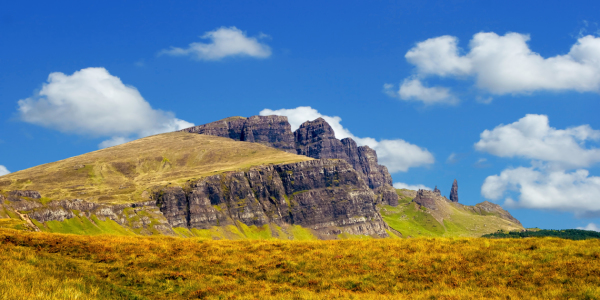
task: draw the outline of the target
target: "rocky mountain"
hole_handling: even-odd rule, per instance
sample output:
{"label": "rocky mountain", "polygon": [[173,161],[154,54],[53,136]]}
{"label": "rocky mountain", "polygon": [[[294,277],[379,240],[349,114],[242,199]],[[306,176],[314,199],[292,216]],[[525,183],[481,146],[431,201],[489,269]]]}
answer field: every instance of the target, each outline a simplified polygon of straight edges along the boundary
{"label": "rocky mountain", "polygon": [[28,230],[84,234],[162,234],[220,239],[265,238],[300,239],[312,238],[331,239],[355,235],[376,237],[401,236],[445,236],[476,236],[492,230],[522,228],[520,223],[497,205],[486,202],[470,207],[445,199],[440,192],[395,190],[390,186],[391,178],[385,167],[378,165],[376,152],[365,146],[358,147],[352,139],[337,140],[330,126],[322,119],[306,122],[293,134],[285,117],[232,118],[188,129],[192,132],[177,132],[157,135],[6,175],[0,177],[0,227]]}
{"label": "rocky mountain", "polygon": [[376,151],[367,146],[358,146],[352,138],[346,138],[341,140],[337,139],[331,126],[322,118],[303,123],[293,134],[286,116],[273,116],[234,117],[181,130],[186,132],[227,137],[235,140],[259,143],[285,151],[295,153],[317,159],[342,159],[349,163],[358,172],[361,177],[376,194],[387,202],[393,203],[397,201],[397,196],[392,185],[392,179],[386,167],[378,164]]}
{"label": "rocky mountain", "polygon": [[213,136],[177,132],[154,136],[61,161],[10,174],[0,178],[0,213],[27,223],[20,224],[34,230],[87,234],[109,232],[140,234],[177,234],[181,232],[215,232],[238,233],[249,228],[260,231],[267,228],[277,234],[287,236],[298,226],[310,231],[311,235],[326,239],[335,238],[341,234],[386,237],[388,227],[381,218],[376,206],[380,204],[397,205],[392,199],[376,195],[363,178],[349,163],[341,159],[314,159],[284,152],[255,143],[251,144]]}

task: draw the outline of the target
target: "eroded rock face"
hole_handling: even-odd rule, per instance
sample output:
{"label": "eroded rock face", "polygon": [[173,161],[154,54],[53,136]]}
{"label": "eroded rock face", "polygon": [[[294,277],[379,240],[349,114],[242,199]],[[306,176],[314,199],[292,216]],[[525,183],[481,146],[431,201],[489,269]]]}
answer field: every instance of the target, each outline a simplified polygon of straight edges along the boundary
{"label": "eroded rock face", "polygon": [[210,135],[225,137],[240,141],[245,141],[258,143],[292,153],[296,153],[294,138],[287,117],[283,116],[253,116],[249,118],[238,117],[234,117],[210,123],[189,128],[182,130],[187,132]]}
{"label": "eroded rock face", "polygon": [[[386,167],[378,164],[376,151],[367,146],[358,146],[352,138],[337,139],[331,126],[322,118],[305,122],[293,133],[286,116],[254,116],[247,119],[239,117],[230,118],[219,121],[182,130],[187,132],[220,136],[242,141],[256,142],[289,152],[317,159],[342,159],[349,163],[358,172],[360,177],[367,183],[370,188],[375,190],[383,186],[392,186],[392,179]],[[399,201],[396,194],[389,193],[385,195],[379,195],[384,199],[390,199],[388,204],[393,205]]]}
{"label": "eroded rock face", "polygon": [[413,202],[432,210],[437,210],[438,208],[436,201],[436,198],[440,197],[439,194],[433,191],[419,189],[417,192],[416,196],[413,200]]}
{"label": "eroded rock face", "polygon": [[41,223],[49,221],[62,221],[76,217],[76,211],[79,217],[90,218],[93,214],[100,220],[104,221],[108,219],[112,220],[122,226],[126,226],[138,231],[142,234],[152,234],[156,232],[163,234],[174,234],[170,225],[159,209],[154,201],[116,205],[94,203],[79,199],[54,201],[50,201],[46,205],[30,199],[39,199],[30,196],[40,195],[35,191],[13,191],[9,193],[8,201],[5,201],[5,207],[27,214],[29,218],[33,219]]}
{"label": "eroded rock face", "polygon": [[206,229],[215,226],[231,225],[238,221],[248,225],[260,226],[270,223],[280,223],[295,224],[314,229],[324,236],[334,236],[343,232],[354,234],[364,234],[385,237],[387,226],[375,208],[376,196],[352,167],[343,160],[315,160],[289,164],[256,167],[244,172],[233,172],[207,177],[194,182],[187,189],[173,188],[159,192],[155,195],[159,207],[172,226]]}
{"label": "eroded rock face", "polygon": [[453,202],[458,202],[458,188],[457,181],[455,178],[454,180],[449,197],[449,200]]}
{"label": "eroded rock face", "polygon": [[12,198],[22,198],[24,197],[34,199],[40,199],[41,197],[42,196],[38,193],[40,192],[29,190],[17,190],[9,192],[9,196]]}

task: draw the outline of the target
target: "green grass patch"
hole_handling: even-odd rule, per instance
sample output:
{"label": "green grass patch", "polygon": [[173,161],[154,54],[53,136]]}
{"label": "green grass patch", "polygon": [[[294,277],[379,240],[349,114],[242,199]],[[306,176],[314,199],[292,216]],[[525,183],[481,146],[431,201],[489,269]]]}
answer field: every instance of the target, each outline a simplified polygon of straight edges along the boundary
{"label": "green grass patch", "polygon": [[432,216],[426,211],[419,209],[415,203],[410,203],[408,204],[398,205],[396,208],[385,204],[382,208],[381,213],[384,220],[390,227],[406,236],[416,237],[421,236],[431,237],[440,236],[445,233],[444,227]]}
{"label": "green grass patch", "polygon": [[27,222],[19,219],[9,218],[2,218],[4,219],[0,219],[0,228],[12,229],[21,230],[27,230]]}
{"label": "green grass patch", "polygon": [[245,236],[247,238],[253,240],[264,240],[273,239],[270,227],[267,223],[261,227],[260,228],[254,225],[250,226],[248,226],[245,224],[238,221],[238,225],[241,230]]}
{"label": "green grass patch", "polygon": [[316,236],[307,228],[305,228],[299,225],[291,225],[288,229],[288,230],[292,235],[294,240],[302,241],[313,240],[317,240]]}

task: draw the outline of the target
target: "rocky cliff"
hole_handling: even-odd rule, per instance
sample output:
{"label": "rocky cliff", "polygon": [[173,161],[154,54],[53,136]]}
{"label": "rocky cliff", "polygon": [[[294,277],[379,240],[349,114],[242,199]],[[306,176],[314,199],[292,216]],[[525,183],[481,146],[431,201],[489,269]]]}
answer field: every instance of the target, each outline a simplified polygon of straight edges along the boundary
{"label": "rocky cliff", "polygon": [[62,221],[76,218],[85,218],[89,220],[94,216],[103,221],[111,220],[140,234],[173,234],[173,228],[206,229],[216,226],[236,225],[240,224],[262,226],[266,224],[297,225],[310,228],[322,238],[333,238],[342,233],[369,235],[379,237],[387,237],[387,227],[376,208],[377,201],[389,201],[375,195],[358,172],[344,160],[323,159],[288,164],[257,166],[245,171],[229,172],[192,181],[182,187],[157,188],[154,192],[151,201],[125,204],[104,204],[85,201],[81,199],[52,201],[45,204],[40,201],[41,195],[34,191],[13,191],[0,198],[0,205],[26,215],[37,222]]}
{"label": "rocky cliff", "polygon": [[295,224],[315,230],[322,236],[334,236],[343,232],[376,236],[388,236],[385,231],[387,227],[375,207],[376,197],[354,169],[343,160],[315,160],[291,164],[254,167],[249,170],[206,177],[192,183],[186,188],[177,187],[159,191],[155,196],[159,207],[172,226],[206,229],[213,226],[234,225],[239,222],[249,225],[261,226],[270,223],[283,224]]}
{"label": "rocky cliff", "polygon": [[241,141],[253,142],[276,148],[287,152],[296,154],[296,150],[294,136],[291,131],[291,127],[286,116],[253,116],[249,118],[239,117],[232,117],[207,124],[193,127],[182,130],[186,132],[211,135],[230,138],[234,140]]}
{"label": "rocky cliff", "polygon": [[353,139],[347,138],[340,140],[335,137],[333,129],[323,118],[305,122],[293,134],[286,116],[253,116],[249,118],[235,117],[181,130],[186,132],[220,136],[242,141],[257,142],[289,152],[295,151],[295,153],[318,159],[330,158],[337,159],[342,159],[349,163],[359,174],[372,190],[391,205],[397,205],[398,198],[392,185],[392,179],[386,167],[378,164],[376,151],[367,146],[358,146]]}

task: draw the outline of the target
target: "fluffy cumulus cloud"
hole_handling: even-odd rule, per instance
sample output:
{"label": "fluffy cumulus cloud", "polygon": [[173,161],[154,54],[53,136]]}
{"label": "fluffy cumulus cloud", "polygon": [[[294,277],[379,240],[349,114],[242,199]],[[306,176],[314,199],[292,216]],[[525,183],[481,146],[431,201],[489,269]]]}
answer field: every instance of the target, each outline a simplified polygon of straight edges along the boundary
{"label": "fluffy cumulus cloud", "polygon": [[[557,91],[600,92],[600,38],[589,35],[580,37],[567,54],[550,57],[543,57],[530,49],[527,43],[530,39],[530,35],[517,33],[507,33],[502,36],[492,32],[481,32],[474,35],[469,44],[469,52],[463,52],[458,46],[458,38],[451,36],[442,36],[428,39],[418,43],[405,54],[407,61],[415,66],[416,76],[422,79],[430,76],[449,77],[460,79],[467,79],[474,78],[477,86],[485,92],[499,95],[508,94],[521,94],[539,91]],[[429,94],[423,93],[424,97],[412,96],[428,104]],[[435,91],[445,91],[440,87],[436,87]]]}
{"label": "fluffy cumulus cloud", "polygon": [[105,68],[86,68],[69,75],[58,72],[50,74],[47,81],[39,91],[34,96],[18,101],[20,118],[24,121],[65,132],[98,137],[107,136],[112,137],[109,141],[101,142],[101,147],[112,146],[130,140],[133,136],[140,137],[187,128],[194,124],[175,118],[173,113],[154,109],[150,105],[141,95],[138,90],[134,87],[123,84],[119,77],[111,75]]}
{"label": "fluffy cumulus cloud", "polygon": [[563,129],[550,128],[548,116],[542,115],[529,114],[516,122],[506,125],[500,125],[492,130],[485,130],[480,135],[480,139],[475,145],[475,149],[501,157],[519,157],[544,161],[565,168],[572,168],[587,167],[600,161],[600,149],[584,147],[586,141],[600,141],[600,130],[594,130],[589,125],[585,125]]}
{"label": "fluffy cumulus cloud", "polygon": [[11,173],[5,166],[1,165],[0,166],[0,176],[5,175]]}
{"label": "fluffy cumulus cloud", "polygon": [[449,88],[437,87],[430,87],[424,86],[419,78],[407,78],[402,83],[398,91],[394,91],[394,85],[390,84],[384,84],[384,89],[385,93],[393,97],[398,97],[403,100],[408,101],[420,101],[427,105],[434,104],[456,104],[459,100],[451,94]]}
{"label": "fluffy cumulus cloud", "polygon": [[572,172],[562,171],[545,171],[532,168],[519,167],[505,170],[499,175],[488,176],[481,188],[482,196],[492,200],[499,200],[510,191],[518,192],[519,196],[517,200],[507,197],[505,204],[511,207],[516,207],[574,212],[577,216],[600,216],[600,177],[590,176],[588,170],[580,169]]}
{"label": "fluffy cumulus cloud", "polygon": [[358,145],[366,145],[376,150],[380,163],[386,166],[391,173],[400,172],[405,172],[410,168],[431,164],[435,161],[433,155],[425,149],[400,139],[390,140],[378,140],[368,137],[356,137],[347,129],[342,126],[340,117],[323,115],[316,110],[310,107],[299,107],[292,109],[281,109],[277,110],[265,109],[260,112],[260,115],[276,115],[287,116],[293,130],[298,129],[301,124],[307,121],[311,121],[321,117],[330,124],[334,131],[336,138],[341,139],[349,137],[356,141]]}
{"label": "fluffy cumulus cloud", "polygon": [[397,182],[393,184],[394,188],[399,189],[420,190],[418,189],[428,190],[432,190],[432,189],[426,186],[421,184],[413,185],[408,184],[400,182]]}
{"label": "fluffy cumulus cloud", "polygon": [[208,40],[208,43],[195,42],[190,44],[187,48],[172,47],[169,49],[161,51],[160,53],[175,56],[190,56],[199,60],[219,60],[226,57],[233,56],[243,56],[257,58],[265,58],[271,56],[271,50],[269,46],[263,43],[258,40],[267,37],[264,33],[257,37],[249,37],[239,29],[235,27],[222,27],[213,31],[207,32],[200,38]]}
{"label": "fluffy cumulus cloud", "polygon": [[600,227],[593,223],[589,223],[587,226],[583,227],[577,227],[577,229],[587,230],[600,232]]}
{"label": "fluffy cumulus cloud", "polygon": [[544,115],[527,115],[513,124],[499,126],[492,130],[485,130],[481,135],[481,140],[474,145],[476,149],[501,157],[520,157],[532,160],[532,167],[507,168],[498,175],[487,176],[480,191],[485,198],[493,200],[505,199],[505,204],[512,207],[555,210],[572,212],[581,217],[600,216],[600,177],[590,176],[589,171],[583,168],[588,167],[600,161],[600,150],[586,147],[585,141],[599,141],[600,132],[586,125],[564,129],[557,129],[550,127],[548,117]]}

